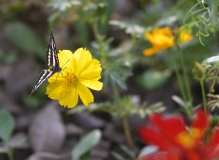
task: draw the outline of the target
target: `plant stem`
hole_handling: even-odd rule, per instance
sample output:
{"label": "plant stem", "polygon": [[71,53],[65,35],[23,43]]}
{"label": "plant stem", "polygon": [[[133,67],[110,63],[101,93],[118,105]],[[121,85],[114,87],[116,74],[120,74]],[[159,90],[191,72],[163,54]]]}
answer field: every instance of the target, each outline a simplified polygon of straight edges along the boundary
{"label": "plant stem", "polygon": [[13,160],[12,151],[9,147],[7,154],[9,158],[9,160]]}
{"label": "plant stem", "polygon": [[178,69],[177,68],[174,58],[170,49],[168,50],[169,52],[168,53],[172,64],[175,72],[176,74],[177,80],[179,85],[180,91],[182,95],[184,101],[186,102],[187,101],[187,97],[185,91],[183,87],[183,83],[181,77],[180,79],[180,74]]}
{"label": "plant stem", "polygon": [[119,93],[117,88],[114,84],[112,87],[114,94],[116,100],[119,100]]}
{"label": "plant stem", "polygon": [[[100,58],[101,64],[105,64],[106,62],[106,58],[104,46],[104,36],[99,33],[99,31],[97,21],[98,20],[94,19],[92,21],[91,19],[91,24],[95,37],[96,40],[99,45]],[[127,142],[127,144],[128,144],[131,149],[133,145],[133,143],[131,137],[131,135],[129,125],[127,118],[127,115],[125,114],[124,113],[122,118],[123,122],[123,126]],[[122,106],[120,102],[120,96],[118,90],[119,89],[115,86],[111,87],[113,88],[114,96],[115,96],[115,100],[117,100],[120,108],[120,111],[123,112]]]}
{"label": "plant stem", "polygon": [[204,109],[207,114],[207,109],[206,96],[205,91],[204,84],[203,80],[200,80],[200,83],[202,92],[202,96],[204,108]]}
{"label": "plant stem", "polygon": [[[130,148],[133,148],[133,144],[132,140],[131,136],[132,138],[129,125],[128,120],[127,114],[123,114],[122,120],[123,122],[123,127],[127,143]],[[118,90],[116,86],[111,87],[113,88],[114,96],[115,94],[115,99],[118,100],[119,104],[118,102],[120,108],[120,112],[124,112],[121,104],[119,101],[120,101],[120,98]]]}
{"label": "plant stem", "polygon": [[97,21],[95,18],[92,22],[91,20],[91,24],[95,37],[96,40],[99,45],[100,58],[101,64],[105,64],[105,59],[106,61],[105,57],[104,44],[103,39],[104,39],[103,35],[100,35],[98,27]]}
{"label": "plant stem", "polygon": [[192,116],[193,111],[192,102],[192,97],[191,93],[190,86],[188,78],[186,69],[184,60],[181,48],[180,47],[178,44],[176,44],[178,52],[179,52],[181,63],[183,72],[183,76],[184,78],[185,84],[187,95],[189,102],[189,116]]}
{"label": "plant stem", "polygon": [[123,119],[123,125],[126,138],[128,146],[129,146],[129,148],[133,149],[133,144],[131,136],[130,129],[128,121],[128,119],[127,115],[124,115],[122,121]]}

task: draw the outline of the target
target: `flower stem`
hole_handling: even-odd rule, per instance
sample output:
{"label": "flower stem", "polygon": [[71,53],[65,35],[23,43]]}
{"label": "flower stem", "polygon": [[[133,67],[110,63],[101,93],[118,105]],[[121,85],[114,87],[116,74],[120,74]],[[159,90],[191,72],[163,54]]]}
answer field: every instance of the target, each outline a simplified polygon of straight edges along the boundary
{"label": "flower stem", "polygon": [[182,51],[179,45],[177,43],[176,47],[177,45],[177,49],[179,53],[182,67],[184,80],[185,81],[185,85],[188,98],[189,102],[189,114],[190,112],[189,116],[192,116],[193,111],[192,102],[192,97],[191,93],[190,86],[188,79],[188,77],[186,69],[184,60],[183,56]]}
{"label": "flower stem", "polygon": [[204,109],[207,114],[207,109],[206,96],[205,91],[204,84],[203,80],[200,80],[200,83],[202,92],[202,96],[204,108]]}
{"label": "flower stem", "polygon": [[184,101],[187,101],[187,97],[185,91],[183,87],[183,83],[181,78],[180,75],[179,70],[177,68],[176,63],[172,54],[170,50],[171,49],[167,50],[170,51],[168,53],[172,64],[175,72],[176,74],[177,80],[179,85],[180,91],[182,95]]}
{"label": "flower stem", "polygon": [[117,88],[114,84],[113,87],[112,86],[114,94],[116,100],[117,98],[119,101],[119,93]]}
{"label": "flower stem", "polygon": [[128,146],[130,147],[128,148],[133,148],[133,144],[131,136],[130,129],[128,121],[128,119],[127,115],[124,115],[123,118],[123,125],[126,138]]}
{"label": "flower stem", "polygon": [[[127,114],[121,114],[123,115],[122,118],[124,131],[127,143],[130,148],[133,148],[133,145],[132,138],[128,121],[128,117]],[[115,97],[116,100],[120,101],[118,89],[116,86],[111,87],[113,88],[113,90]],[[120,111],[120,112],[124,112],[122,107],[121,103],[119,103]]]}
{"label": "flower stem", "polygon": [[103,39],[104,41],[104,36],[99,33],[98,25],[97,24],[97,20],[93,20],[91,23],[91,24],[95,37],[96,40],[99,45],[99,49],[100,55],[101,64],[105,64],[105,59],[106,61],[105,57],[104,44]]}

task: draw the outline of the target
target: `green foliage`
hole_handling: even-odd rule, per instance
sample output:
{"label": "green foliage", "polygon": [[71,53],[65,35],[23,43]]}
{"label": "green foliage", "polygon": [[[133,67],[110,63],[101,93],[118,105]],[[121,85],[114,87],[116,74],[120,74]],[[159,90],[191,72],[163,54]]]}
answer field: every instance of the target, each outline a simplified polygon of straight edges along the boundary
{"label": "green foliage", "polygon": [[202,37],[207,37],[211,34],[216,34],[214,33],[218,30],[218,26],[219,22],[217,17],[218,17],[218,0],[210,0],[212,1],[206,0],[202,1],[198,0],[198,3],[190,9],[184,18],[184,25],[189,28],[193,28],[193,30],[196,36],[198,37],[201,44],[204,45],[203,40],[202,42]]}
{"label": "green foliage", "polygon": [[105,69],[103,73],[104,77],[104,81],[103,81],[105,85],[108,85],[110,80],[112,86],[118,85],[120,87],[124,89],[127,89],[127,85],[126,85],[125,81],[128,77],[132,75],[132,73],[129,68],[120,62],[115,61],[115,62],[108,65],[106,69]]}
{"label": "green foliage", "polygon": [[[31,108],[35,108],[39,107],[42,102],[42,100],[45,95],[46,87],[48,84],[49,83],[44,83],[35,91],[34,95],[29,96],[24,98],[24,104],[27,106]],[[33,82],[31,86],[31,87],[33,86],[35,82]]]}
{"label": "green foliage", "polygon": [[24,24],[20,22],[14,22],[7,24],[4,28],[4,30],[6,37],[18,47],[24,51],[28,53],[37,53],[41,58],[45,59],[45,48],[37,35],[31,28]]}
{"label": "green foliage", "polygon": [[11,137],[12,133],[14,129],[15,123],[13,116],[8,112],[4,110],[0,110],[0,137],[4,142],[8,143]]}
{"label": "green foliage", "polygon": [[6,153],[8,155],[9,159],[12,159],[13,155],[13,149],[22,144],[26,141],[26,137],[21,138],[16,141],[17,142],[10,143],[10,141],[12,137],[12,133],[15,127],[15,121],[13,117],[8,111],[1,109],[0,110],[0,139],[3,140],[4,143],[0,146],[0,153]]}
{"label": "green foliage", "polygon": [[213,92],[214,92],[214,89],[216,82],[219,84],[219,78],[218,80],[219,72],[219,56],[214,56],[209,58],[208,58],[202,61],[199,68],[205,71],[205,76],[206,80],[210,80],[212,81],[210,91]]}
{"label": "green foliage", "polygon": [[219,107],[219,95],[208,94],[208,97],[214,98],[213,99],[209,101],[207,105],[211,108],[212,112],[216,107]]}
{"label": "green foliage", "polygon": [[87,46],[89,41],[89,29],[90,25],[94,24],[98,26],[98,29],[101,34],[105,33],[108,27],[108,20],[109,20],[112,13],[112,8],[108,7],[109,4],[112,5],[114,4],[114,0],[106,1],[83,1],[75,0],[71,1],[67,0],[63,1],[61,0],[51,0],[48,4],[47,6],[53,8],[54,10],[58,10],[58,12],[54,12],[49,18],[50,28],[53,26],[54,22],[60,18],[65,19],[66,17],[70,17],[70,21],[67,23],[73,24],[74,27],[80,36],[79,37],[80,40],[83,45]]}
{"label": "green foliage", "polygon": [[200,64],[198,62],[194,62],[194,67],[192,71],[193,74],[196,79],[200,81],[204,80],[205,77],[204,72],[204,71],[201,67],[200,69]]}
{"label": "green foliage", "polygon": [[152,69],[146,71],[140,76],[136,78],[138,79],[136,79],[138,83],[141,86],[147,90],[152,90],[157,88],[161,86],[170,78],[171,74],[170,70],[160,71]]}
{"label": "green foliage", "polygon": [[17,51],[12,50],[10,51],[6,51],[0,50],[0,62],[5,63],[11,63],[16,62],[16,61],[18,58]]}
{"label": "green foliage", "polygon": [[122,97],[119,100],[112,103],[111,102],[97,103],[93,103],[91,104],[87,107],[83,105],[70,109],[69,109],[67,113],[69,114],[73,114],[81,112],[86,112],[103,111],[111,114],[115,120],[121,120],[122,117],[127,116],[131,116],[136,114],[141,115],[139,116],[143,118],[147,115],[153,114],[155,112],[162,112],[165,108],[161,102],[158,102],[151,105],[147,105],[143,104],[141,106],[137,106],[132,103],[132,97],[130,96],[125,96],[127,97]]}
{"label": "green foliage", "polygon": [[124,157],[122,154],[112,151],[112,155],[118,160],[130,160],[135,159],[136,156],[133,150],[129,149],[127,146],[123,145],[120,146],[121,149],[129,158]]}
{"label": "green foliage", "polygon": [[90,132],[80,139],[80,141],[76,144],[71,153],[72,159],[73,160],[81,160],[79,159],[88,160],[89,158],[89,156],[87,155],[92,148],[96,146],[99,142],[101,138],[101,134],[102,135],[100,130],[94,130]]}

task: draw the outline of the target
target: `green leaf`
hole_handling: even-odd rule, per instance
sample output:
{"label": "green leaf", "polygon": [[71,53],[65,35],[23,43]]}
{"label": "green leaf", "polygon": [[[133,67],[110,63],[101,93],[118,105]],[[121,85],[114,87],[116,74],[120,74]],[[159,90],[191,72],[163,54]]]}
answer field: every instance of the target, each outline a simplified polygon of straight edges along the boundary
{"label": "green leaf", "polygon": [[72,160],[79,160],[84,154],[88,154],[86,153],[91,150],[94,146],[98,144],[101,138],[101,131],[96,129],[97,130],[94,130],[85,135],[76,145],[73,149],[71,153],[72,157]]}
{"label": "green leaf", "polygon": [[112,154],[117,160],[126,160],[124,157],[116,152],[113,151]]}
{"label": "green leaf", "polygon": [[134,152],[132,151],[134,150],[132,150],[126,146],[125,145],[121,145],[121,147],[120,148],[128,155],[133,159],[135,159],[136,156]]}
{"label": "green leaf", "polygon": [[112,81],[113,85],[115,85],[115,83],[123,89],[125,89],[126,91],[127,87],[127,86],[123,79],[123,78],[119,73],[115,72],[111,72],[110,77]]}
{"label": "green leaf", "polygon": [[15,123],[14,119],[10,113],[4,110],[0,110],[0,137],[4,142],[8,143],[11,137],[13,129],[14,129]]}
{"label": "green leaf", "polygon": [[170,77],[171,74],[169,70],[167,70],[163,71],[163,72],[152,69],[150,70],[148,70],[141,75],[142,76],[137,77],[137,81],[139,85],[140,84],[143,87],[148,90],[152,90],[159,87],[165,83]]}
{"label": "green leaf", "polygon": [[24,24],[19,22],[13,22],[15,23],[11,23],[5,26],[4,31],[7,38],[17,46],[26,52],[34,53],[32,52],[34,52],[38,54],[41,58],[45,59],[45,48],[44,46],[37,35],[31,28]]}

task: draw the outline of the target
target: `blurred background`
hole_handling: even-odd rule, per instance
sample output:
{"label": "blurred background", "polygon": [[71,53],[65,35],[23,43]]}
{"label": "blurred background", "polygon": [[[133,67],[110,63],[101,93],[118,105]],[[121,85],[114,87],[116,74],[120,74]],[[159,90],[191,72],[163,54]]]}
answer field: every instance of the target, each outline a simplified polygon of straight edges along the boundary
{"label": "blurred background", "polygon": [[[29,159],[33,160],[46,159],[71,159],[72,150],[79,141],[85,134],[94,129],[100,129],[102,137],[97,145],[90,150],[88,160],[108,160],[119,159],[119,155],[126,159],[134,159],[143,145],[136,134],[136,127],[145,123],[145,116],[141,117],[133,112],[129,119],[130,128],[132,135],[133,145],[130,153],[126,148],[127,144],[123,130],[122,121],[116,111],[106,112],[100,110],[92,112],[95,105],[112,106],[114,97],[112,86],[117,86],[124,103],[129,103],[135,106],[149,106],[154,104],[160,108],[166,106],[166,112],[179,112],[179,107],[170,97],[175,94],[179,94],[178,86],[167,55],[164,51],[149,57],[143,56],[143,50],[151,46],[143,34],[157,27],[168,26],[172,28],[180,28],[183,24],[183,19],[189,9],[196,4],[197,0],[168,0],[164,1],[154,0],[109,0],[103,1],[89,0],[0,0],[0,108],[6,110],[14,120],[15,124],[10,139],[10,146],[14,146],[12,156],[16,160]],[[103,68],[101,81],[105,84],[103,90],[99,92],[93,91],[95,102],[93,108],[89,110],[79,103],[75,110],[68,111],[68,109],[60,106],[58,102],[50,100],[45,94],[47,82],[38,88],[33,95],[29,97],[30,92],[41,70],[46,68],[46,48],[49,41],[49,34],[52,29],[58,50],[68,49],[73,52],[80,47],[87,48],[96,59],[100,59],[100,50],[101,46],[107,54],[108,63],[116,63],[118,68],[108,68],[108,64],[101,64]],[[218,54],[218,35],[202,38],[203,46],[195,36],[190,43],[183,44],[182,48],[193,94],[194,104],[196,105],[202,102],[199,84],[192,75],[193,61],[200,62],[206,58]],[[6,160],[10,158],[2,151],[0,155],[0,160]],[[0,138],[0,146],[5,149],[5,144]],[[179,63],[179,55],[175,53],[175,60]],[[21,139],[25,140],[18,145],[14,145]],[[6,123],[1,117],[2,123]],[[174,47],[173,52],[177,52]]]}

